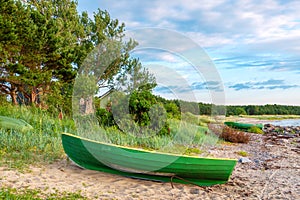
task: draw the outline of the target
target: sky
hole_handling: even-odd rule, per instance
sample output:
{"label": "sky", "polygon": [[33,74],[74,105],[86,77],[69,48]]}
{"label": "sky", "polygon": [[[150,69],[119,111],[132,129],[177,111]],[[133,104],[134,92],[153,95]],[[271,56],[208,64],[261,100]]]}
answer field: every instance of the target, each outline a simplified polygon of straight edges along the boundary
{"label": "sky", "polygon": [[159,83],[154,92],[167,98],[173,98],[182,97],[207,103],[223,103],[227,105],[260,105],[271,104],[300,105],[300,13],[300,1],[278,0],[212,0],[117,0],[78,0],[78,12],[87,11],[91,17],[98,8],[108,11],[112,18],[125,23],[126,30],[132,35],[137,38],[142,48],[138,48],[132,52],[133,56],[139,57],[143,65],[156,75]]}

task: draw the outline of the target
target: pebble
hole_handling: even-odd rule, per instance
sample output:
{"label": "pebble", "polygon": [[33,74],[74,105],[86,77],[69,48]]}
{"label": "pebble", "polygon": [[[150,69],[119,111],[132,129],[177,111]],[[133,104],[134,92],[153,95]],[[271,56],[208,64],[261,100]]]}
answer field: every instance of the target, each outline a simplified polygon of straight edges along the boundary
{"label": "pebble", "polygon": [[199,189],[195,188],[192,188],[190,191],[191,194],[199,194],[200,193]]}
{"label": "pebble", "polygon": [[245,157],[243,157],[239,159],[238,162],[241,163],[247,163],[252,162],[249,158]]}

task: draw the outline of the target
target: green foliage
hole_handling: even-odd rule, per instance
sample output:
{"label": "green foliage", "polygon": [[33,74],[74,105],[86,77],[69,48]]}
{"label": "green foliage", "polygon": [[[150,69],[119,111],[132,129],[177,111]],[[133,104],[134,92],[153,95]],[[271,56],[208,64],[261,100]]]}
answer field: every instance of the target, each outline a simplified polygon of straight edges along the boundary
{"label": "green foliage", "polygon": [[[122,42],[124,28],[124,24],[120,24],[118,20],[112,19],[107,11],[97,10],[91,20],[86,12],[79,14],[77,11],[77,1],[71,0],[46,0],[36,1],[30,0],[25,3],[20,0],[0,0],[1,7],[0,10],[0,35],[1,39],[0,44],[0,94],[9,95],[13,104],[24,104],[29,105],[33,104],[48,109],[52,112],[62,111],[71,115],[71,98],[72,88],[75,76],[82,65],[87,65],[92,61],[93,73],[89,71],[85,74],[80,71],[81,75],[89,75],[94,74],[96,81],[92,84],[103,86],[107,83],[111,88],[114,84],[113,81],[124,73],[133,66],[139,64],[129,57],[129,52],[138,44],[132,40],[126,43]],[[93,51],[94,47],[102,47],[108,51],[101,51],[101,65],[106,65],[102,69],[97,60],[90,58],[100,51]],[[89,91],[92,86],[84,82]],[[87,91],[82,91],[85,96]],[[94,69],[101,69],[99,72]],[[90,57],[86,58],[88,54]]]}
{"label": "green foliage", "polygon": [[164,107],[167,113],[168,117],[168,118],[179,119],[181,118],[181,114],[179,109],[177,105],[173,102],[168,102],[164,104]]}
{"label": "green foliage", "polygon": [[72,83],[54,82],[53,82],[51,86],[51,95],[48,95],[44,98],[46,105],[45,109],[47,109],[47,112],[53,114],[57,116],[59,112],[63,112],[65,114],[63,115],[71,116],[72,112],[72,104],[71,100],[72,100],[73,85]]}
{"label": "green foliage", "polygon": [[199,117],[189,112],[185,112],[187,113],[183,113],[181,117],[182,117],[182,120],[191,124],[199,125],[200,119],[199,121]]}
{"label": "green foliage", "polygon": [[226,116],[234,115],[281,115],[300,115],[300,106],[295,106],[279,105],[275,104],[271,105],[272,104],[268,104],[266,105],[257,105],[237,106],[226,106],[227,110]]}
{"label": "green foliage", "polygon": [[[167,120],[170,128],[170,134],[157,134],[157,132],[150,129],[143,128],[144,134],[142,135],[137,135],[129,131],[125,133],[115,126],[109,127],[105,129],[97,129],[94,134],[87,133],[86,131],[75,133],[83,137],[98,141],[120,145],[125,146],[141,148],[149,150],[155,150],[161,152],[171,153],[188,154],[194,154],[198,152],[201,153],[207,149],[204,149],[208,146],[214,145],[218,141],[218,137],[214,134],[208,134],[209,130],[205,127],[201,127],[177,120]],[[136,125],[136,129],[141,128],[135,124]]]}
{"label": "green foliage", "polygon": [[194,102],[189,102],[181,100],[179,100],[179,104],[180,110],[182,113],[189,113],[187,112],[194,114],[194,115],[198,115],[200,113],[199,111],[199,107],[198,103]]}
{"label": "green foliage", "polygon": [[142,126],[149,125],[150,121],[150,119],[149,112],[151,107],[156,104],[156,100],[154,95],[149,91],[135,91],[130,95],[129,104],[129,113],[134,116],[133,117],[134,121],[138,123],[138,124]]}
{"label": "green foliage", "polygon": [[120,75],[117,79],[116,84],[115,82],[114,87],[116,90],[120,90],[126,93],[131,93],[135,91],[135,90],[140,91],[149,91],[153,89],[157,84],[156,83],[155,77],[145,68],[143,68],[141,63],[140,63],[138,59],[130,59],[128,65],[129,63],[128,71],[127,69],[126,73],[120,74]]}
{"label": "green foliage", "polygon": [[45,197],[49,200],[68,200],[87,199],[78,193],[69,193],[65,192],[61,193],[56,193],[44,194],[44,192],[40,190],[34,190],[30,189],[22,190],[21,191],[16,189],[10,188],[0,188],[0,199],[4,199],[11,200],[15,199],[16,200],[20,199],[25,200],[38,200],[45,199]]}
{"label": "green foliage", "polygon": [[244,108],[236,106],[237,107],[228,106],[226,116],[237,115],[237,116],[240,115],[247,115],[247,113]]}
{"label": "green foliage", "polygon": [[212,111],[212,105],[210,104],[203,103],[199,103],[199,114],[202,115],[211,115]]}
{"label": "green foliage", "polygon": [[[131,93],[127,95],[121,92],[113,92],[111,99],[111,110],[115,123],[119,126],[120,130],[133,134],[142,135],[148,135],[148,130],[153,130],[149,132],[154,132],[160,135],[169,134],[170,131],[168,126],[167,119],[167,115],[163,105],[162,105],[156,101],[156,97],[148,90],[136,90]],[[97,114],[105,114],[102,110],[102,113]]]}
{"label": "green foliage", "polygon": [[105,109],[101,108],[98,108],[96,112],[96,115],[99,122],[100,126],[107,127],[114,126],[115,124],[115,122],[113,118],[113,114]]}
{"label": "green foliage", "polygon": [[198,155],[202,153],[202,151],[198,148],[188,148],[185,153],[188,155]]}
{"label": "green foliage", "polygon": [[133,120],[140,126],[146,126],[151,129],[157,132],[159,133],[157,134],[164,135],[169,134],[169,130],[168,123],[166,123],[166,114],[163,106],[158,104],[155,97],[150,91],[145,90],[143,91],[137,91],[133,92],[130,96],[129,103],[129,113],[133,116]]}
{"label": "green foliage", "polygon": [[0,31],[0,36],[8,34],[14,37],[6,37],[6,40],[1,40],[0,45],[0,49],[6,49],[2,51],[1,58],[3,76],[1,80],[3,84],[1,86],[4,93],[11,95],[13,103],[16,104],[16,94],[22,94],[21,101],[26,99],[25,103],[42,104],[44,99],[38,98],[49,93],[51,83],[54,79],[59,80],[69,77],[73,78],[76,72],[73,69],[72,63],[75,57],[74,52],[77,47],[76,41],[78,34],[76,30],[78,30],[78,23],[79,18],[77,14],[76,5],[71,0],[57,1],[29,1],[25,4],[20,1],[9,0],[1,10],[0,23],[6,24],[10,24],[9,28]]}
{"label": "green foliage", "polygon": [[60,136],[61,132],[75,132],[75,126],[73,121],[69,119],[59,120],[57,116],[53,117],[43,110],[34,107],[28,108],[23,106],[17,107],[10,105],[4,107],[0,105],[0,115],[1,115],[24,120],[32,125],[33,129],[29,131],[23,132],[13,129],[0,129],[0,165],[7,165],[11,167],[23,169],[29,164],[33,164],[37,162],[50,162],[62,158],[64,155]]}
{"label": "green foliage", "polygon": [[247,132],[260,134],[264,134],[264,131],[259,128],[255,126],[253,126],[247,130]]}
{"label": "green foliage", "polygon": [[[82,116],[80,120],[88,126],[76,130],[74,122],[67,118],[60,120],[56,116],[52,116],[45,111],[38,108],[21,106],[16,107],[9,104],[5,106],[0,106],[0,115],[2,115],[25,120],[32,125],[34,129],[25,133],[20,132],[12,129],[0,129],[0,165],[5,165],[13,168],[26,169],[28,165],[41,162],[52,162],[65,156],[62,146],[60,132],[70,132],[90,139],[112,143],[121,145],[161,151],[171,153],[183,153],[187,150],[187,154],[202,152],[204,146],[215,144],[218,139],[215,135],[207,134],[209,129],[177,120],[166,120],[165,125],[168,128],[166,133],[162,133],[158,134],[157,130],[147,127],[143,127],[134,122],[135,128],[147,132],[143,135],[137,135],[131,132],[123,132],[115,126],[110,126],[104,129],[97,124],[88,123],[93,120],[93,116]],[[99,110],[101,116],[109,113],[105,110]],[[162,107],[155,107],[159,109]]]}

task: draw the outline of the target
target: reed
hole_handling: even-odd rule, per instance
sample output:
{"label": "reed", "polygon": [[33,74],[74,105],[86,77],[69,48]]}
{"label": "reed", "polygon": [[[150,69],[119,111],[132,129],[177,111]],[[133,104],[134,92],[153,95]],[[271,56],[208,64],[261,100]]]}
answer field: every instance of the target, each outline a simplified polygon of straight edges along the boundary
{"label": "reed", "polygon": [[[124,132],[115,126],[107,128],[103,128],[98,125],[97,121],[80,119],[79,121],[84,123],[82,128],[76,128],[73,119],[67,118],[60,120],[57,116],[47,113],[47,111],[31,107],[17,107],[9,105],[0,106],[0,115],[7,117],[25,121],[33,127],[25,131],[13,127],[0,127],[0,166],[5,165],[14,168],[25,169],[30,164],[45,162],[49,163],[62,158],[65,156],[61,141],[61,132],[67,132],[72,133],[83,137],[102,142],[110,143],[125,146],[170,153],[193,154],[196,152],[203,152],[207,146],[215,145],[219,138],[210,132],[206,126],[199,126],[199,123],[192,123],[183,120],[169,119],[168,122],[170,125],[170,133],[166,135],[161,135],[156,132],[158,131],[145,128],[134,127],[128,130],[134,130],[134,132]],[[192,122],[196,122],[194,117],[190,116]],[[135,130],[143,130],[138,132]],[[136,123],[134,126],[138,126]]]}
{"label": "reed", "polygon": [[[211,133],[207,127],[203,127],[183,121],[173,119],[167,120],[170,125],[170,135],[158,135],[155,131],[150,129],[144,128],[141,134],[134,132],[124,132],[116,127],[102,128],[98,126],[92,126],[90,122],[90,127],[94,127],[88,130],[85,128],[77,132],[76,135],[97,141],[102,142],[120,145],[129,147],[133,147],[169,153],[184,153],[195,152],[198,150],[188,150],[191,149],[199,149],[199,153],[200,152],[209,146],[216,144],[218,140],[218,138],[215,134]],[[127,130],[136,130],[137,127],[133,128]],[[136,123],[134,126],[138,126]]]}
{"label": "reed", "polygon": [[[6,117],[6,122],[4,126],[0,126],[0,165],[5,165],[12,168],[20,168],[18,169],[26,168],[26,165],[41,162],[52,162],[63,157],[64,153],[61,142],[60,136],[61,132],[75,130],[75,127],[73,121],[69,119],[60,120],[51,116],[45,111],[36,108],[18,107],[8,105],[4,106],[0,106],[0,115]],[[22,124],[13,123],[22,120],[26,121],[24,127],[28,123],[32,127],[26,129],[22,128]]]}

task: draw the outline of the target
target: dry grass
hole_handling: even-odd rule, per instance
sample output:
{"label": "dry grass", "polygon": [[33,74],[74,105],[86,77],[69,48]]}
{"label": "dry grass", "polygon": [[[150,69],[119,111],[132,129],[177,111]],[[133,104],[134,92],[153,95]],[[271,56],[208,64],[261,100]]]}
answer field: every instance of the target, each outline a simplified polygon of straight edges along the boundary
{"label": "dry grass", "polygon": [[250,140],[250,135],[244,132],[236,130],[236,129],[231,128],[227,126],[224,126],[223,130],[220,136],[220,137],[226,141],[232,142],[235,143],[248,143]]}
{"label": "dry grass", "polygon": [[228,142],[237,143],[248,143],[250,140],[250,136],[248,133],[234,129],[230,127],[226,126],[209,126],[209,129],[219,136],[221,138]]}

